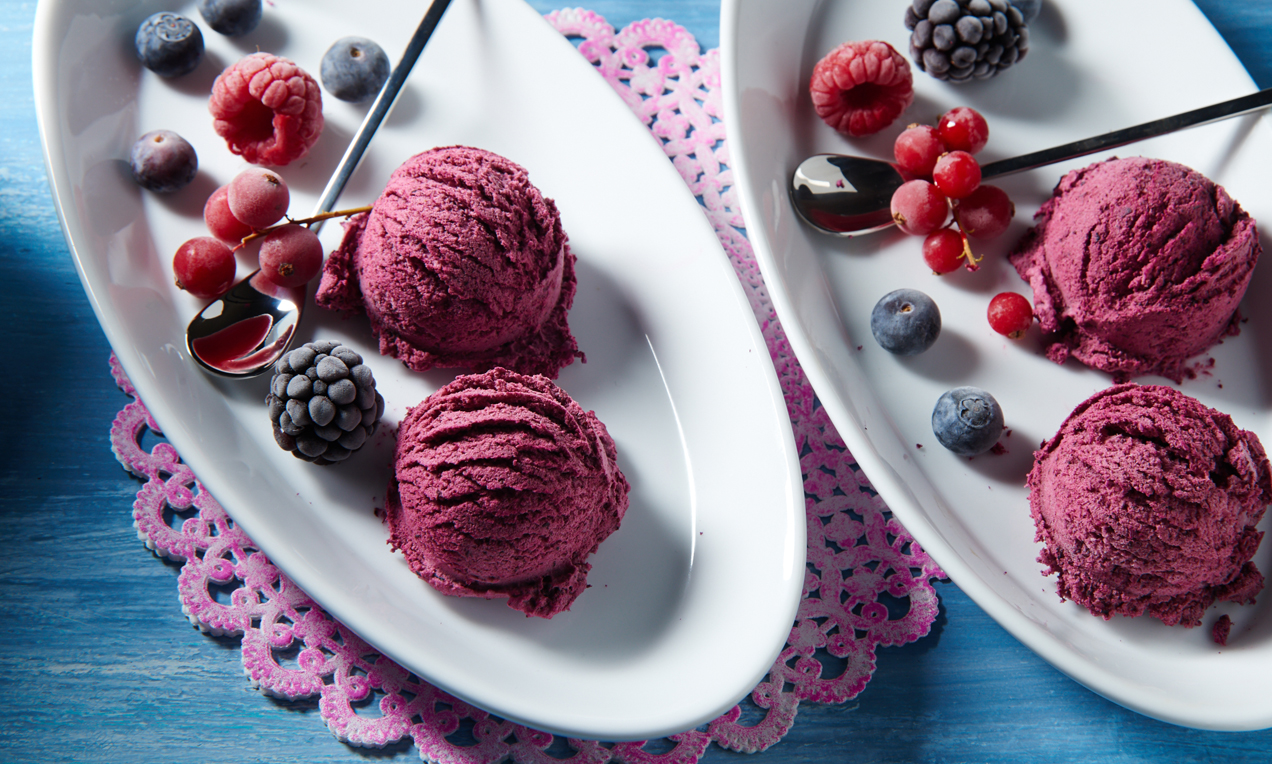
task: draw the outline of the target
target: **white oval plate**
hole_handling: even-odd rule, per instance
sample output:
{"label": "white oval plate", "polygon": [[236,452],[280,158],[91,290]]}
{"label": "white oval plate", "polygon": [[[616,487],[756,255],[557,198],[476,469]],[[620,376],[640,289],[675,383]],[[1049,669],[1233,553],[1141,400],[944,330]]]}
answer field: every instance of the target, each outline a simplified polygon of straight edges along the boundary
{"label": "white oval plate", "polygon": [[[203,233],[202,200],[245,166],[212,131],[205,96],[221,67],[258,48],[288,56],[316,76],[323,51],[337,38],[352,33],[375,39],[395,61],[423,12],[423,4],[368,2],[353,12],[340,0],[274,0],[256,32],[234,41],[203,28],[209,52],[195,73],[168,82],[139,67],[131,48],[132,34],[153,3],[53,0],[40,3],[34,37],[35,95],[52,189],[86,292],[119,359],[167,436],[228,512],[281,569],[331,613],[380,650],[437,686],[498,715],[536,728],[590,739],[643,739],[683,731],[726,711],[757,684],[782,648],[793,621],[804,577],[804,498],[789,420],[773,367],[745,295],[706,217],[657,143],[586,60],[526,4],[509,0],[455,0],[338,206],[368,204],[400,161],[429,147],[461,143],[493,150],[523,165],[543,192],[556,200],[579,263],[579,290],[570,320],[588,360],[565,369],[558,383],[605,422],[618,444],[621,466],[632,484],[631,507],[622,528],[599,547],[586,591],[570,610],[549,621],[528,618],[497,600],[448,598],[421,582],[386,544],[387,531],[375,515],[391,472],[392,430],[404,413],[455,374],[415,374],[377,354],[365,320],[309,309],[299,334],[352,342],[370,359],[389,407],[384,428],[348,463],[324,469],[299,461],[274,446],[263,402],[269,378],[234,383],[202,374],[187,356],[182,330],[201,304],[172,287],[170,257],[181,241]],[[134,139],[156,128],[174,129],[193,143],[200,156],[199,178],[170,199],[143,193],[120,170]],[[293,214],[307,215],[366,110],[327,97],[325,132],[306,159],[282,170],[293,193]],[[328,249],[339,239],[340,225],[322,230]],[[197,20],[193,2],[174,7]]]}
{"label": "white oval plate", "polygon": [[[948,86],[915,69],[916,102],[892,128],[866,140],[841,138],[816,117],[806,91],[815,61],[844,40],[883,39],[906,54],[905,2],[725,0],[721,27],[726,121],[747,229],[779,316],[804,369],[850,449],[897,517],[963,590],[1010,632],[1078,682],[1129,708],[1174,723],[1218,730],[1272,727],[1272,591],[1252,607],[1217,606],[1200,629],[1169,628],[1150,618],[1101,620],[1056,595],[1054,579],[1042,577],[1024,483],[1036,445],[1053,434],[1075,405],[1112,380],[1073,361],[1060,367],[1042,357],[1036,335],[1019,344],[992,333],[984,316],[989,298],[1000,291],[1030,292],[1003,257],[1064,172],[1102,158],[1097,156],[994,181],[1010,193],[1018,210],[1010,231],[986,247],[982,271],[936,278],[920,259],[920,239],[893,231],[850,240],[826,237],[799,223],[787,195],[789,173],[807,156],[823,151],[890,157],[893,139],[906,123],[930,121],[953,106],[970,105],[986,115],[991,133],[983,162],[1038,150],[1252,92],[1252,80],[1197,8],[1186,0],[1047,2],[1032,29],[1030,54],[1015,68],[988,82]],[[1272,135],[1258,117],[1246,117],[1130,146],[1119,152],[1175,159],[1221,183],[1257,220],[1272,222],[1267,170],[1272,164]],[[1247,297],[1241,334],[1213,349],[1214,368],[1179,387],[1271,442],[1272,308]],[[931,408],[944,389],[969,384],[990,390],[1003,405],[1009,430],[1006,455],[962,459],[940,447],[930,429]],[[901,286],[922,289],[936,300],[943,316],[943,335],[931,351],[914,358],[894,358],[873,342],[869,314],[878,297]],[[1230,613],[1234,626],[1226,649],[1211,642],[1209,626],[1220,613]],[[1272,276],[1267,263],[1258,268],[1249,295],[1269,294]],[[1272,543],[1264,543],[1255,561],[1266,575],[1272,574]]]}

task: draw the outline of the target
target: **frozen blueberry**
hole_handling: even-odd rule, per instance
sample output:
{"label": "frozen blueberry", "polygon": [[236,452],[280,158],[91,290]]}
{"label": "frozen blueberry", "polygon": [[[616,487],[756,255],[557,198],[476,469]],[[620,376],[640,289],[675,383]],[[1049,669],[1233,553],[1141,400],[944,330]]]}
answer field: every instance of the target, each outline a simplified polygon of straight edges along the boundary
{"label": "frozen blueberry", "polygon": [[944,447],[957,454],[970,457],[986,452],[996,444],[1004,428],[1004,416],[998,402],[986,391],[973,387],[959,387],[946,392],[938,400],[932,414],[932,428],[937,439]]}
{"label": "frozen blueberry", "polygon": [[871,330],[877,342],[885,349],[895,354],[904,356],[915,355],[928,349],[937,339],[941,330],[941,316],[936,304],[928,295],[914,289],[900,289],[886,295],[878,301],[871,314]]}
{"label": "frozen blueberry", "polygon": [[204,42],[199,28],[187,18],[170,12],[160,12],[151,15],[141,23],[136,33],[134,42],[138,57],[145,67],[164,77],[174,77],[186,74],[196,69],[204,49]]}
{"label": "frozen blueberry", "polygon": [[134,143],[130,155],[131,172],[135,181],[144,188],[157,193],[172,193],[188,185],[196,177],[198,166],[197,156],[193,147],[177,133],[166,130],[157,130],[145,134]]}
{"label": "frozen blueberry", "polygon": [[323,56],[320,69],[320,77],[324,88],[336,98],[354,103],[364,101],[376,95],[390,75],[390,64],[387,56],[379,45],[369,39],[350,36],[336,41]]}
{"label": "frozen blueberry", "polygon": [[200,0],[198,6],[200,14],[213,30],[223,35],[234,37],[244,35],[255,29],[262,17],[262,0]]}

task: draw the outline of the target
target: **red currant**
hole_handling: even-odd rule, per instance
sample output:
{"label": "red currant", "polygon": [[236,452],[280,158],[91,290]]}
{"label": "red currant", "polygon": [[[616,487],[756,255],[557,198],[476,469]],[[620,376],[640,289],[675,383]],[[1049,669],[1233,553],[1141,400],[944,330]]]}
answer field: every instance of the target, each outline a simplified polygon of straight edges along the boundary
{"label": "red currant", "polygon": [[916,178],[930,178],[939,157],[947,150],[936,128],[924,125],[911,125],[898,136],[894,144],[894,156],[898,166],[907,173]]}
{"label": "red currant", "polygon": [[962,150],[974,154],[982,150],[988,141],[989,131],[986,121],[982,115],[968,107],[956,107],[942,116],[938,123],[938,129],[941,139],[950,150]]}
{"label": "red currant", "polygon": [[955,214],[959,225],[967,236],[978,239],[992,239],[998,237],[1007,229],[1015,212],[1014,206],[1007,194],[998,187],[982,184],[973,192],[959,201]]}
{"label": "red currant", "polygon": [[289,203],[289,190],[285,181],[276,173],[267,169],[256,167],[242,171],[228,184],[227,193],[228,206],[235,218],[254,228],[265,228],[279,221],[286,214]]}
{"label": "red currant", "polygon": [[981,169],[979,163],[970,153],[960,150],[955,150],[941,156],[936,162],[932,175],[933,181],[937,188],[948,197],[954,199],[961,199],[968,196],[981,184]]}
{"label": "red currant", "polygon": [[323,256],[322,245],[316,234],[308,228],[297,224],[287,224],[274,230],[266,236],[261,243],[259,259],[262,275],[269,281],[281,287],[296,287],[305,284],[321,271]]}
{"label": "red currant", "polygon": [[199,298],[211,299],[222,296],[232,285],[236,267],[236,260],[229,246],[217,238],[209,237],[197,237],[184,242],[174,255],[173,267],[176,286]]}
{"label": "red currant", "polygon": [[990,301],[987,312],[987,317],[990,325],[995,331],[1012,339],[1018,339],[1024,335],[1033,321],[1033,312],[1029,300],[1016,292],[1004,292],[997,295]]}
{"label": "red currant", "polygon": [[252,233],[253,229],[233,216],[228,204],[228,186],[221,186],[209,197],[204,207],[204,219],[209,231],[218,239],[236,244]]}
{"label": "red currant", "polygon": [[926,235],[945,225],[949,212],[949,204],[946,198],[930,181],[915,179],[902,184],[894,193],[891,200],[891,210],[893,219],[900,229],[909,234],[916,235]]}
{"label": "red currant", "polygon": [[[923,243],[922,250],[924,261],[936,274],[941,275],[955,271],[961,266],[968,253],[967,243],[963,235],[956,229],[947,227],[936,230],[927,236]],[[967,257],[969,268],[975,269],[975,265]]]}

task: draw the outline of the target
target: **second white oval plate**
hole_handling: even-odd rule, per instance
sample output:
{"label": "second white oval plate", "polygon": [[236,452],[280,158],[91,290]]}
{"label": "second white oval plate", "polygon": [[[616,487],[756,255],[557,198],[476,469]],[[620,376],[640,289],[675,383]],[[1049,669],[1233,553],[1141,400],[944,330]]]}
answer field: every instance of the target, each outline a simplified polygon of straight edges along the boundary
{"label": "second white oval plate", "polygon": [[[1043,149],[1250,93],[1255,88],[1243,68],[1197,8],[1186,0],[1044,2],[1026,59],[992,80],[959,86],[942,83],[915,69],[915,104],[889,129],[865,141],[842,138],[816,118],[808,94],[808,79],[815,62],[844,40],[882,39],[906,54],[905,0],[801,0],[779,4],[748,0],[725,0],[722,33],[725,111],[746,226],[777,312],[806,373],[850,449],[896,516],[962,589],[1015,636],[1079,682],[1127,707],[1173,723],[1219,730],[1272,727],[1272,593],[1265,591],[1256,606],[1216,606],[1200,629],[1170,628],[1151,618],[1101,620],[1056,595],[1054,578],[1043,578],[1024,483],[1036,445],[1053,434],[1074,406],[1112,380],[1073,361],[1058,367],[1041,355],[1036,337],[1018,344],[993,333],[984,317],[989,298],[1003,290],[1030,293],[1003,256],[1023,232],[1064,171],[1101,159],[1100,155],[995,181],[1013,198],[1018,212],[1007,234],[987,246],[982,271],[936,278],[920,258],[920,239],[891,231],[847,241],[824,236],[799,223],[787,196],[789,176],[798,163],[813,153],[836,152],[890,158],[894,136],[910,122],[930,122],[952,106],[969,105],[986,115],[991,131],[983,162]],[[1211,350],[1214,366],[1179,387],[1271,443],[1272,308],[1252,296],[1270,293],[1272,272],[1266,262],[1258,267],[1242,309],[1242,333]],[[1272,195],[1266,177],[1272,162],[1272,135],[1258,117],[1246,117],[1126,147],[1119,152],[1181,161],[1220,183],[1258,220],[1272,226]],[[960,385],[982,386],[1001,401],[1009,430],[1006,455],[962,459],[940,447],[931,432],[930,413],[941,392]],[[931,351],[917,357],[897,358],[878,347],[869,330],[870,311],[881,296],[903,286],[930,293],[942,310],[943,334]],[[1234,624],[1227,648],[1212,643],[1208,626],[1223,612]],[[1265,575],[1272,574],[1272,543],[1265,542],[1255,560]]]}

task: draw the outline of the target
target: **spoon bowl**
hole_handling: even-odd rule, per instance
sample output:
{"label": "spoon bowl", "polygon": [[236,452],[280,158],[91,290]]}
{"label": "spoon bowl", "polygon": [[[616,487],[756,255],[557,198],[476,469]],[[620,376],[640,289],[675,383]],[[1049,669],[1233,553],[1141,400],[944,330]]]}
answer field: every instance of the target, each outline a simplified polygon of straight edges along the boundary
{"label": "spoon bowl", "polygon": [[894,191],[907,180],[904,174],[894,165],[882,160],[856,156],[829,154],[817,154],[803,161],[795,170],[792,177],[791,197],[796,211],[807,223],[826,233],[847,237],[879,231],[893,225],[890,209],[890,201]]}
{"label": "spoon bowl", "polygon": [[222,376],[233,377],[253,376],[267,370],[289,347],[299,322],[306,295],[304,287],[290,288],[280,287],[265,279],[259,270],[237,284],[225,295],[206,306],[192,321],[187,330],[187,347],[195,361],[206,370]]}

